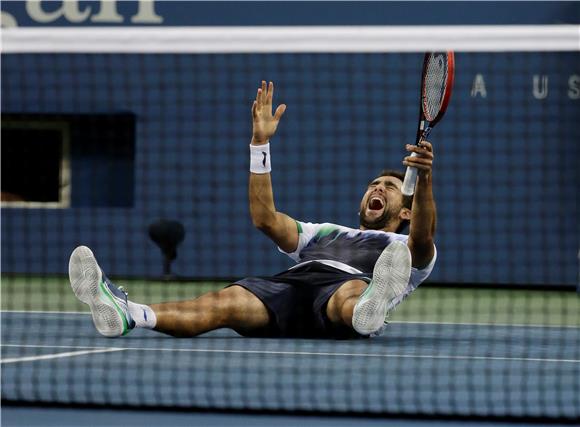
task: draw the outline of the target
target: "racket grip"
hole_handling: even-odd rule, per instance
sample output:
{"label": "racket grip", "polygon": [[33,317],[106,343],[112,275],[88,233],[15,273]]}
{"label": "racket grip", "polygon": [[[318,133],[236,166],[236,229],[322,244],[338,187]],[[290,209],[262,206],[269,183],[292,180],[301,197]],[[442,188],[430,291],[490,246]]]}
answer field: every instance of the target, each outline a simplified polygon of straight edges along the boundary
{"label": "racket grip", "polygon": [[[402,187],[402,194],[406,196],[410,196],[414,194],[418,171],[418,169],[414,167],[407,167]],[[417,156],[416,152],[411,153],[411,157]]]}

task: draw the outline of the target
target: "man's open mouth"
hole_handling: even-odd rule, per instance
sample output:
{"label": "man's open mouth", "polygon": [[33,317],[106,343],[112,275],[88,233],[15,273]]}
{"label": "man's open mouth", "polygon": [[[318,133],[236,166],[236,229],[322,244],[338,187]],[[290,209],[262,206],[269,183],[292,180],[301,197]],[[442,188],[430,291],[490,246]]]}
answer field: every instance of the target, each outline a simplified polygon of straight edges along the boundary
{"label": "man's open mouth", "polygon": [[383,210],[385,206],[385,204],[382,198],[375,196],[373,197],[371,197],[371,198],[368,205],[369,210],[376,211]]}

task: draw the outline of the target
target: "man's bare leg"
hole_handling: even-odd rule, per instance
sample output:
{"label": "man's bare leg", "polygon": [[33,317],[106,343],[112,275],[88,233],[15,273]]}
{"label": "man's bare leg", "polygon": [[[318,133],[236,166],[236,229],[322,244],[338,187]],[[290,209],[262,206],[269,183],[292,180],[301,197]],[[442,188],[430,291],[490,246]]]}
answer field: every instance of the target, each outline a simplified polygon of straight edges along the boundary
{"label": "man's bare leg", "polygon": [[73,292],[78,299],[90,307],[94,324],[99,333],[105,336],[114,337],[125,335],[135,328],[146,328],[181,337],[191,337],[215,329],[227,327],[243,332],[267,326],[269,322],[269,314],[263,303],[254,295],[242,287],[235,285],[219,291],[206,294],[192,300],[159,304],[148,306],[128,300],[127,293],[106,278],[90,248],[80,245],[72,252],[69,262],[69,278]]}
{"label": "man's bare leg", "polygon": [[327,305],[326,311],[328,319],[333,323],[344,325],[352,328],[352,319],[354,307],[357,303],[361,294],[362,294],[367,287],[367,283],[362,280],[352,280],[344,283],[338,289],[330,298]]}
{"label": "man's bare leg", "polygon": [[333,294],[327,305],[327,316],[331,322],[349,326],[361,335],[367,336],[379,333],[384,326],[386,317],[401,300],[405,294],[411,273],[412,259],[407,245],[399,241],[394,241],[385,248],[377,260],[373,269],[373,278],[369,285],[361,280],[354,280],[346,282]]}
{"label": "man's bare leg", "polygon": [[195,299],[183,301],[172,302],[150,305],[156,316],[157,320],[154,330],[178,337],[192,337],[213,330],[221,328],[231,328],[235,330],[249,330],[261,328],[267,326],[269,322],[269,314],[263,303],[253,294],[242,287],[234,285],[219,291],[205,294]]}

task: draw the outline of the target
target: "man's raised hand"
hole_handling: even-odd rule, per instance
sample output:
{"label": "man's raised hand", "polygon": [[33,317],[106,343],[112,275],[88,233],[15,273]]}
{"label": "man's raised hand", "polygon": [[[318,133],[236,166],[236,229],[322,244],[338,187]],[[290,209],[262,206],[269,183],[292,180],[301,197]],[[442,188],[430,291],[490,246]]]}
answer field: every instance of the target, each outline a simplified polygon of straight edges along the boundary
{"label": "man's raised hand", "polygon": [[418,145],[407,144],[405,148],[408,152],[417,154],[414,156],[408,156],[404,158],[403,163],[404,166],[409,166],[417,168],[419,175],[426,176],[430,175],[432,169],[434,157],[432,144],[426,140],[421,140]]}
{"label": "man's raised hand", "polygon": [[279,121],[286,109],[286,105],[282,104],[278,106],[273,116],[272,113],[272,102],[274,90],[273,81],[266,85],[266,81],[262,81],[260,88],[258,88],[256,98],[252,106],[253,132],[252,145],[259,145],[269,143],[269,138],[275,134]]}

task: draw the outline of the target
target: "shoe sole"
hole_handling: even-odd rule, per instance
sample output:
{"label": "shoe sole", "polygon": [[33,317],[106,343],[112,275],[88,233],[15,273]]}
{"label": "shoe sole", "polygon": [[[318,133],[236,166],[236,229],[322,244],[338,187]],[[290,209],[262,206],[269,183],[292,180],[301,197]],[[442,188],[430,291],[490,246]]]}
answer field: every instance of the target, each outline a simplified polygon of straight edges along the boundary
{"label": "shoe sole", "polygon": [[115,303],[107,293],[100,289],[103,283],[101,270],[91,250],[87,247],[83,246],[79,246],[72,252],[69,263],[69,277],[72,289],[78,300],[89,306],[92,314],[93,323],[100,334],[109,337],[116,337],[122,335],[124,331],[123,321],[119,313]]}
{"label": "shoe sole", "polygon": [[384,325],[388,307],[393,300],[404,293],[409,281],[411,270],[411,256],[407,245],[402,242],[395,241],[386,248],[379,257],[374,267],[372,280],[368,287],[362,295],[353,312],[353,328],[362,335],[370,335],[378,331]]}

